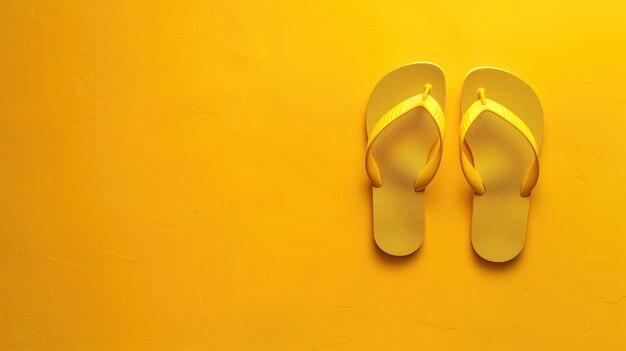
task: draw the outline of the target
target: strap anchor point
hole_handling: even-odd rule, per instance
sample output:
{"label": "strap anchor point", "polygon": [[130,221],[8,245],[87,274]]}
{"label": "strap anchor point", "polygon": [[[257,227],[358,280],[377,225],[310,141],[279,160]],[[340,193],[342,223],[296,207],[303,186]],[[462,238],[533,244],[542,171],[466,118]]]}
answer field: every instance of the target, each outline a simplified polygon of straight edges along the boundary
{"label": "strap anchor point", "polygon": [[481,87],[477,90],[478,96],[480,100],[483,105],[486,105],[485,89]]}
{"label": "strap anchor point", "polygon": [[428,97],[430,93],[432,90],[432,85],[428,83],[424,85],[424,91],[422,95],[422,101],[425,101]]}

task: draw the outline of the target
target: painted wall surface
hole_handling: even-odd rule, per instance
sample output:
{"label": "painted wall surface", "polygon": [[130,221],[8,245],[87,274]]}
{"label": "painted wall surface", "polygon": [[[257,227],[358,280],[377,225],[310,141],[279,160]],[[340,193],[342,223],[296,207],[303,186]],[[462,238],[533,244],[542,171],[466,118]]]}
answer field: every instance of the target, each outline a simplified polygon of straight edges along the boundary
{"label": "painted wall surface", "polygon": [[[626,51],[626,1],[597,0],[593,2],[503,1],[294,1],[1,0],[0,5],[0,350],[626,350],[626,341]],[[473,253],[469,241],[471,191],[461,173],[458,156],[459,96],[464,74],[477,65],[497,65],[520,75],[535,88],[544,105],[545,123],[541,178],[533,196],[525,252],[509,265],[486,264]],[[378,252],[371,235],[371,194],[364,168],[364,112],[370,90],[387,71],[413,61],[433,61],[443,66],[448,80],[447,133],[443,163],[426,196],[426,241],[415,255],[398,260]]]}

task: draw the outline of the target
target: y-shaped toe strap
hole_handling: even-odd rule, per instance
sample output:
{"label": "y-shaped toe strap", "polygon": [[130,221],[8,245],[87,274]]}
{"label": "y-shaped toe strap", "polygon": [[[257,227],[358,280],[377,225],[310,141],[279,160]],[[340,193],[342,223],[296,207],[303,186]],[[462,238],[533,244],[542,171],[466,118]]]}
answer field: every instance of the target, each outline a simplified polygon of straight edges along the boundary
{"label": "y-shaped toe strap", "polygon": [[478,98],[467,110],[462,118],[460,132],[460,153],[462,170],[467,181],[474,190],[476,194],[481,195],[485,194],[485,187],[481,178],[470,160],[471,151],[465,140],[467,132],[477,118],[484,112],[491,112],[505,120],[518,130],[526,139],[534,152],[535,158],[532,166],[525,178],[520,189],[520,196],[528,196],[537,183],[539,175],[539,151],[534,137],[530,129],[519,117],[502,105],[485,97],[485,89],[481,88],[477,90]]}
{"label": "y-shaped toe strap", "polygon": [[442,108],[430,94],[432,87],[430,84],[425,84],[423,93],[410,97],[393,107],[380,118],[374,126],[369,134],[366,155],[366,169],[368,176],[374,187],[381,187],[383,183],[379,168],[371,152],[372,146],[377,138],[385,128],[411,110],[418,108],[422,108],[426,110],[432,118],[438,128],[439,136],[431,148],[426,166],[417,177],[414,183],[414,188],[415,192],[423,190],[432,180],[437,171],[441,161],[443,151],[442,147],[445,129],[445,122]]}

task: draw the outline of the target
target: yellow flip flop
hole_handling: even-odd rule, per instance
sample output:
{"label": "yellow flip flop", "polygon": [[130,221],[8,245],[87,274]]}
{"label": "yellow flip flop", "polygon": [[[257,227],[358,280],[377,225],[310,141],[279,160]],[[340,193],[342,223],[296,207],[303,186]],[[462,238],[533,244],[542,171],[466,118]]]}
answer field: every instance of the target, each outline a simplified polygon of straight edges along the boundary
{"label": "yellow flip flop", "polygon": [[472,246],[477,254],[488,261],[503,262],[513,259],[521,252],[525,242],[530,202],[530,194],[537,182],[539,175],[539,151],[543,137],[543,114],[540,102],[536,94],[530,86],[518,77],[501,69],[486,67],[473,69],[467,76],[463,86],[461,105],[463,113],[460,131],[460,153],[462,169],[466,179],[474,191],[472,210],[471,237]]}
{"label": "yellow flip flop", "polygon": [[366,156],[366,170],[372,184],[373,212],[373,231],[375,240],[379,248],[390,255],[399,256],[409,255],[421,246],[424,236],[424,190],[436,174],[441,160],[445,125],[442,106],[445,100],[445,79],[441,68],[431,63],[414,63],[399,68],[389,73],[379,81],[369,98],[366,114],[366,122],[368,138]]}

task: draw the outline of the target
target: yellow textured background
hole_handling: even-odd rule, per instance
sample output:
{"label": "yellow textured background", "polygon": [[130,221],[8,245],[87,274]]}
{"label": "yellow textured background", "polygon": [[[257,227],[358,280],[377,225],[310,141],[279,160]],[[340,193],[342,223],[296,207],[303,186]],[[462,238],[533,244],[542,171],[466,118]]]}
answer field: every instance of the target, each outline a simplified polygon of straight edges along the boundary
{"label": "yellow textured background", "polygon": [[[571,2],[525,1],[122,1],[0,0],[0,350],[626,350],[626,161],[626,2],[618,1]],[[535,88],[544,105],[545,123],[541,179],[534,193],[525,252],[509,265],[486,264],[474,254],[469,243],[470,191],[461,174],[458,157],[459,93],[465,73],[477,65],[496,65],[518,74]],[[443,66],[448,81],[447,136],[442,167],[428,191],[425,245],[412,257],[397,259],[380,254],[372,240],[369,184],[364,169],[364,110],[370,90],[387,71],[412,61],[431,61]]]}

